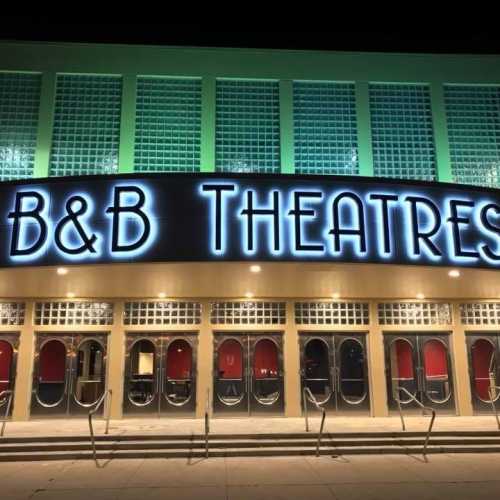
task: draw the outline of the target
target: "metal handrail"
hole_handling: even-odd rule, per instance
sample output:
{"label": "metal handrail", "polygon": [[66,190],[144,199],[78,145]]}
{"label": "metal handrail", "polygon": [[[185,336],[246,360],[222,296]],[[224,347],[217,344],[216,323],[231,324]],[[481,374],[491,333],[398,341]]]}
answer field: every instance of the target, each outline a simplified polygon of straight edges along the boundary
{"label": "metal handrail", "polygon": [[[398,386],[398,390],[402,391],[408,395],[412,401],[414,401],[423,411],[425,415],[426,411],[432,413],[432,417],[430,423],[427,433],[423,449],[423,455],[425,456],[430,437],[434,423],[436,415],[436,411],[431,407],[427,407],[420,402],[417,398],[406,389],[402,387]],[[394,394],[393,397],[397,402],[401,420],[403,432],[406,428],[404,418],[401,406],[401,402],[398,397]]]}
{"label": "metal handrail", "polygon": [[209,456],[209,443],[208,438],[210,430],[210,423],[209,419],[210,415],[209,416],[210,408],[210,389],[207,389],[207,394],[205,410],[205,455],[207,459]]}
{"label": "metal handrail", "polygon": [[322,416],[319,433],[318,434],[316,450],[316,456],[319,457],[320,453],[320,449],[322,434],[323,434],[324,424],[326,416],[326,412],[325,408],[320,405],[308,387],[304,387],[303,392],[303,402],[304,408],[305,422],[306,432],[309,432],[309,425],[307,405],[308,398],[314,405],[318,410],[322,412]]}
{"label": "metal handrail", "polygon": [[488,390],[491,405],[493,414],[496,419],[498,429],[500,430],[500,420],[497,409],[495,404],[495,400],[494,398],[496,390],[500,390],[500,386],[496,386],[496,381],[495,372],[491,371],[489,373],[489,382],[490,382]]}
{"label": "metal handrail", "polygon": [[7,402],[5,414],[1,421],[2,423],[1,429],[0,432],[0,437],[3,437],[4,435],[6,425],[10,411],[12,401],[13,397],[13,391],[11,390],[5,390],[1,392],[0,393],[0,400],[5,396],[7,396],[8,400]]}
{"label": "metal handrail", "polygon": [[94,408],[89,411],[88,418],[90,434],[94,461],[97,463],[95,439],[92,420],[93,415],[97,412],[105,400],[107,401],[106,410],[106,423],[105,434],[107,435],[109,432],[109,427],[111,404],[112,394],[112,390],[108,388],[103,394],[94,407]]}

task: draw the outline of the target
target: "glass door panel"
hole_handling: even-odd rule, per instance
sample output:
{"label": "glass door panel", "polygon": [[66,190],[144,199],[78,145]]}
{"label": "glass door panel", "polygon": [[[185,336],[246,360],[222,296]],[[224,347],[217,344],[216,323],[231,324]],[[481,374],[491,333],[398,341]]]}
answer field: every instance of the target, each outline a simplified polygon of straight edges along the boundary
{"label": "glass door panel", "polygon": [[327,341],[321,338],[312,338],[305,341],[305,347],[302,354],[302,366],[303,386],[308,387],[318,403],[325,405],[332,397],[334,389],[331,379],[331,367],[330,362],[331,356],[329,347]]}
{"label": "glass door panel", "polygon": [[145,407],[152,404],[156,398],[157,394],[156,365],[156,347],[155,343],[148,339],[140,339],[134,343],[130,352],[129,370],[128,399],[135,407]]}
{"label": "glass door panel", "polygon": [[359,339],[348,338],[340,341],[340,346],[338,350],[338,388],[339,407],[346,408],[362,405],[367,398],[368,379],[367,374],[365,352],[364,346]]}
{"label": "glass door panel", "polygon": [[60,405],[65,395],[67,383],[67,346],[62,342],[58,340],[50,340],[41,347],[39,358],[37,397],[41,405],[48,407],[54,407]]}
{"label": "glass door panel", "polygon": [[191,415],[195,412],[196,402],[196,336],[192,335],[187,335],[183,338],[178,338],[164,337],[162,343],[162,357],[163,363],[162,370],[162,389],[163,395],[161,407],[161,411],[179,414],[184,413]]}
{"label": "glass door panel", "polygon": [[[496,373],[496,353],[494,344],[489,340],[481,338],[474,341],[471,348],[473,382],[472,386],[474,395],[481,401],[489,404],[491,400],[490,391],[490,372]],[[493,393],[493,400],[498,399],[499,394]]]}
{"label": "glass door panel", "polygon": [[261,339],[255,345],[253,359],[253,395],[258,402],[263,405],[271,405],[275,403],[280,396],[281,389],[279,379],[279,367],[278,350],[276,345],[271,339]]}
{"label": "glass door panel", "polygon": [[19,340],[18,334],[0,334],[0,394],[4,391],[12,391],[12,395],[5,394],[4,396],[0,396],[0,415],[4,416],[7,409],[6,405],[10,404],[9,416],[12,412],[14,401],[14,395],[16,370],[17,352],[17,348]]}
{"label": "glass door panel", "polygon": [[403,404],[412,404],[411,396],[417,396],[418,386],[414,361],[415,356],[414,347],[408,339],[398,338],[391,342],[390,349],[390,392],[393,402],[399,401]]}
{"label": "glass door panel", "polygon": [[441,404],[447,401],[450,397],[451,393],[450,388],[450,384],[447,347],[440,340],[434,339],[426,341],[423,346],[424,374],[424,392],[427,398],[432,402]]}

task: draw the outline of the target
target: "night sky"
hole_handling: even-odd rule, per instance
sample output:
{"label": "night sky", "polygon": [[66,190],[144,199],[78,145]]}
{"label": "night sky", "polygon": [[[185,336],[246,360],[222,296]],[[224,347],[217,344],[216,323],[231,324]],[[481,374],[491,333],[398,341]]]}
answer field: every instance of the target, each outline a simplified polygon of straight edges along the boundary
{"label": "night sky", "polygon": [[450,33],[426,31],[382,32],[361,31],[353,32],[282,32],[272,31],[250,32],[240,31],[229,32],[204,30],[201,25],[133,24],[49,24],[50,19],[42,17],[29,19],[17,17],[3,17],[0,39],[22,40],[138,44],[231,47],[363,51],[450,53],[471,53],[500,54],[500,32],[484,30],[480,32],[467,31],[464,37],[464,31]]}

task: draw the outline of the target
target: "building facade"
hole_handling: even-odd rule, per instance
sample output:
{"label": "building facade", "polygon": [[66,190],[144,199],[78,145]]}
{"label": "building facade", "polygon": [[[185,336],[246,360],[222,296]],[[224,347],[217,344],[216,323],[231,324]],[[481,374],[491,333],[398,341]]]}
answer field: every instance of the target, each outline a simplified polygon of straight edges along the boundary
{"label": "building facade", "polygon": [[500,58],[491,56],[453,56],[179,48],[70,44],[0,43],[0,394],[0,411],[18,419],[84,416],[107,390],[112,390],[111,417],[201,417],[208,404],[214,416],[300,416],[305,388],[333,414],[388,416],[399,406],[417,411],[417,401],[449,415],[472,415],[491,411],[491,400],[500,407],[499,394],[489,388],[500,381]]}

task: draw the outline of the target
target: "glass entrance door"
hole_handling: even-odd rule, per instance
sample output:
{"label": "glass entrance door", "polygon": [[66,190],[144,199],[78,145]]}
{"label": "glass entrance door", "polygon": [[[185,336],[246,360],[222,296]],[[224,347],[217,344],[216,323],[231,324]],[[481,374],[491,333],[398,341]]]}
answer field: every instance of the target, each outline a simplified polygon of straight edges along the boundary
{"label": "glass entrance door", "polygon": [[193,415],[196,408],[196,359],[197,339],[196,335],[188,334],[177,335],[161,334],[131,334],[127,334],[126,349],[124,399],[123,403],[124,413],[130,415],[158,416],[171,414],[180,415]]}
{"label": "glass entrance door", "polygon": [[64,335],[39,333],[36,338],[35,357],[31,406],[31,415],[39,416],[85,415],[98,401],[105,391],[106,354],[107,340],[107,334],[68,334]]}
{"label": "glass entrance door", "polygon": [[214,385],[213,392],[214,412],[220,414],[244,415],[255,414],[282,414],[284,409],[284,392],[282,336],[281,334],[216,333],[214,337]]}
{"label": "glass entrance door", "polygon": [[386,334],[384,337],[386,357],[386,370],[387,388],[389,408],[394,411],[398,409],[397,400],[399,400],[403,408],[421,410],[412,398],[414,397],[424,405],[446,412],[453,412],[455,408],[451,364],[449,350],[449,339],[447,334],[408,334]]}
{"label": "glass entrance door", "polygon": [[1,395],[5,391],[12,391],[9,415],[12,415],[13,403],[13,394],[15,387],[15,383],[17,356],[19,342],[19,338],[18,334],[0,334],[0,416],[4,416],[6,411],[9,400],[8,394]]}
{"label": "glass entrance door", "polygon": [[[319,333],[301,333],[299,338],[301,362],[301,388],[308,387],[318,402],[326,408],[340,413],[347,412],[357,412],[368,413],[370,408],[366,354],[365,334]],[[313,405],[309,402],[309,408],[314,409]]]}
{"label": "glass entrance door", "polygon": [[500,386],[500,368],[499,364],[500,354],[500,333],[474,333],[472,334],[467,334],[467,342],[469,358],[469,370],[472,400],[474,411],[479,413],[492,411],[491,400],[492,398],[497,409],[500,409],[500,391],[496,390],[490,395],[490,385],[496,386]]}

